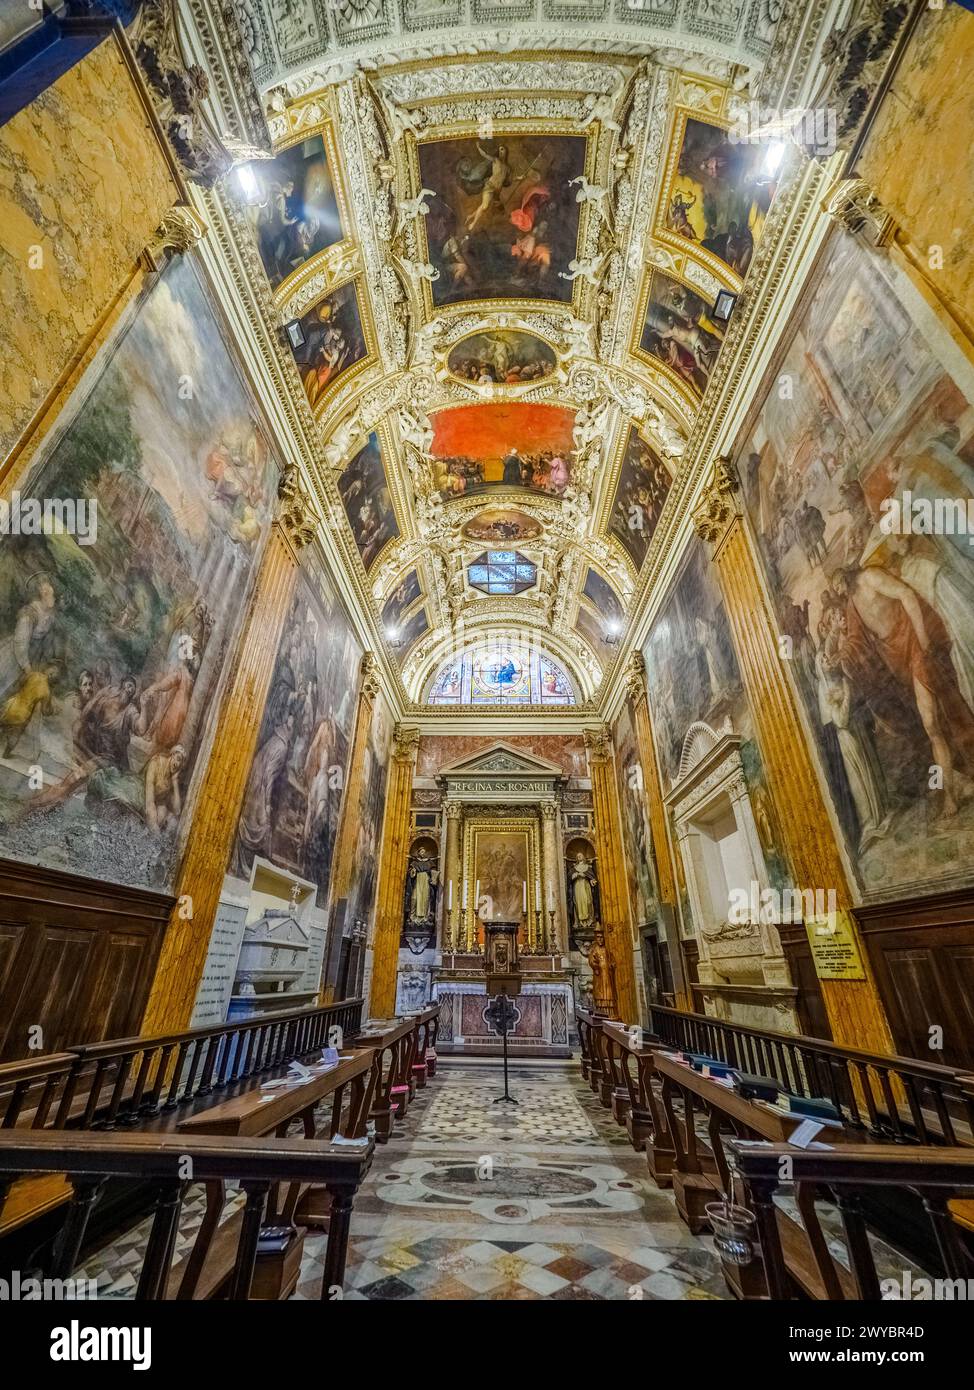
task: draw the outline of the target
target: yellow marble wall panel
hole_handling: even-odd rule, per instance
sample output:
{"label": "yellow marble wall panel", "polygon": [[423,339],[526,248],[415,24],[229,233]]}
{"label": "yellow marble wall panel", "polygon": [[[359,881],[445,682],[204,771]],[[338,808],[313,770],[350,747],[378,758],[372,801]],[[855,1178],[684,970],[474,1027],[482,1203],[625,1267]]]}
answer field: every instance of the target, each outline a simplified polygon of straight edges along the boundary
{"label": "yellow marble wall panel", "polygon": [[[899,240],[910,248],[911,259],[968,334],[974,336],[974,249],[970,227],[970,210],[974,193],[974,89],[969,78],[974,58],[974,14],[957,6],[929,9],[922,17],[867,138],[855,172],[867,182],[900,226]],[[931,250],[943,248],[943,268],[931,262]]]}
{"label": "yellow marble wall panel", "polygon": [[0,332],[5,346],[0,358],[0,457],[7,458],[47,406],[138,271],[139,256],[170,207],[185,193],[142,95],[121,39],[112,36],[0,129]]}

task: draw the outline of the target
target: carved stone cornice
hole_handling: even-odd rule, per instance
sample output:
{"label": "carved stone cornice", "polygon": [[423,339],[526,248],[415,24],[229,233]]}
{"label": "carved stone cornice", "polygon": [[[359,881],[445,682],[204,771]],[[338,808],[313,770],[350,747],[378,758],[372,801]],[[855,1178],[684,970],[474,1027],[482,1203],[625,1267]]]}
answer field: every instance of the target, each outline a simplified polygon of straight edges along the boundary
{"label": "carved stone cornice", "polygon": [[611,734],[607,726],[594,727],[583,730],[583,737],[589,760],[591,764],[606,764],[611,760],[612,752]]}
{"label": "carved stone cornice", "polygon": [[406,765],[415,764],[420,738],[420,731],[417,727],[397,724],[394,731],[394,742],[393,751],[396,762]]}
{"label": "carved stone cornice", "polygon": [[701,538],[715,549],[720,546],[734,523],[742,514],[738,494],[738,480],[732,464],[725,458],[720,458],[714,463],[710,476],[703,489],[699,503],[692,517],[694,529]]}
{"label": "carved stone cornice", "polygon": [[278,485],[279,511],[276,519],[289,543],[298,551],[309,545],[321,523],[301,482],[300,470],[296,464],[289,464],[284,468]]}
{"label": "carved stone cornice", "polygon": [[142,261],[147,270],[156,271],[161,269],[170,255],[183,253],[195,246],[208,232],[208,226],[204,219],[189,205],[178,203],[167,211],[149,243],[143,248]]}
{"label": "carved stone cornice", "polygon": [[916,6],[911,0],[860,0],[844,29],[836,29],[827,36],[821,50],[821,60],[826,72],[825,81],[816,98],[817,103],[836,112],[838,139],[847,143],[858,131],[881,87],[901,34]]}

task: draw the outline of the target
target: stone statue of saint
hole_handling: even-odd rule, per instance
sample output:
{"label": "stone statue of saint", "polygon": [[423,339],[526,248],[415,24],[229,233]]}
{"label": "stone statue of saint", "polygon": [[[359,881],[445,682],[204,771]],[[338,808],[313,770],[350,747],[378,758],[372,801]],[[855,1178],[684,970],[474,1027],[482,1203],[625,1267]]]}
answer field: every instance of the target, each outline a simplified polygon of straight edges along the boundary
{"label": "stone statue of saint", "polygon": [[437,871],[426,861],[425,855],[421,855],[419,860],[413,866],[411,871],[414,877],[410,906],[410,919],[415,922],[426,921],[430,914],[431,902],[431,887],[435,883]]}
{"label": "stone statue of saint", "polygon": [[574,918],[577,927],[590,927],[595,919],[595,907],[592,886],[592,862],[579,850],[571,867],[572,895]]}
{"label": "stone statue of saint", "polygon": [[594,1007],[599,1011],[612,1008],[607,958],[604,945],[604,938],[602,930],[597,930],[588,955],[588,963],[592,973],[592,991]]}

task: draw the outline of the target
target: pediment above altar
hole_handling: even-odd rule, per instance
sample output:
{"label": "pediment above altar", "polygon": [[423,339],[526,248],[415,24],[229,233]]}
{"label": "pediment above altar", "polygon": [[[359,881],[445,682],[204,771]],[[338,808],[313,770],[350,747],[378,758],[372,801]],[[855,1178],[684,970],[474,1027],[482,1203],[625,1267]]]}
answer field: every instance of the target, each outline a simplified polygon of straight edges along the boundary
{"label": "pediment above altar", "polygon": [[497,743],[488,749],[444,767],[437,779],[446,789],[448,795],[492,797],[496,795],[517,796],[553,796],[557,786],[564,781],[564,771],[556,764],[501,743]]}

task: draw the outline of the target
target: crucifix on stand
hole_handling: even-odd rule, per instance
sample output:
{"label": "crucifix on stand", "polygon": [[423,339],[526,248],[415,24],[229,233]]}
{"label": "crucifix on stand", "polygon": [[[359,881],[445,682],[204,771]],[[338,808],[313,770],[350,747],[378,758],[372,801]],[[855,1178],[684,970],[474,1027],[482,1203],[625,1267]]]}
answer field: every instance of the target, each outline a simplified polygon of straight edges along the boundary
{"label": "crucifix on stand", "polygon": [[493,999],[485,1015],[489,1024],[501,1034],[503,1051],[504,1081],[504,1094],[496,1098],[494,1103],[520,1103],[509,1094],[508,1051],[508,1034],[516,1023],[518,1015],[512,1000],[519,992],[520,976],[517,951],[518,924],[511,922],[485,922],[485,974],[487,995]]}

